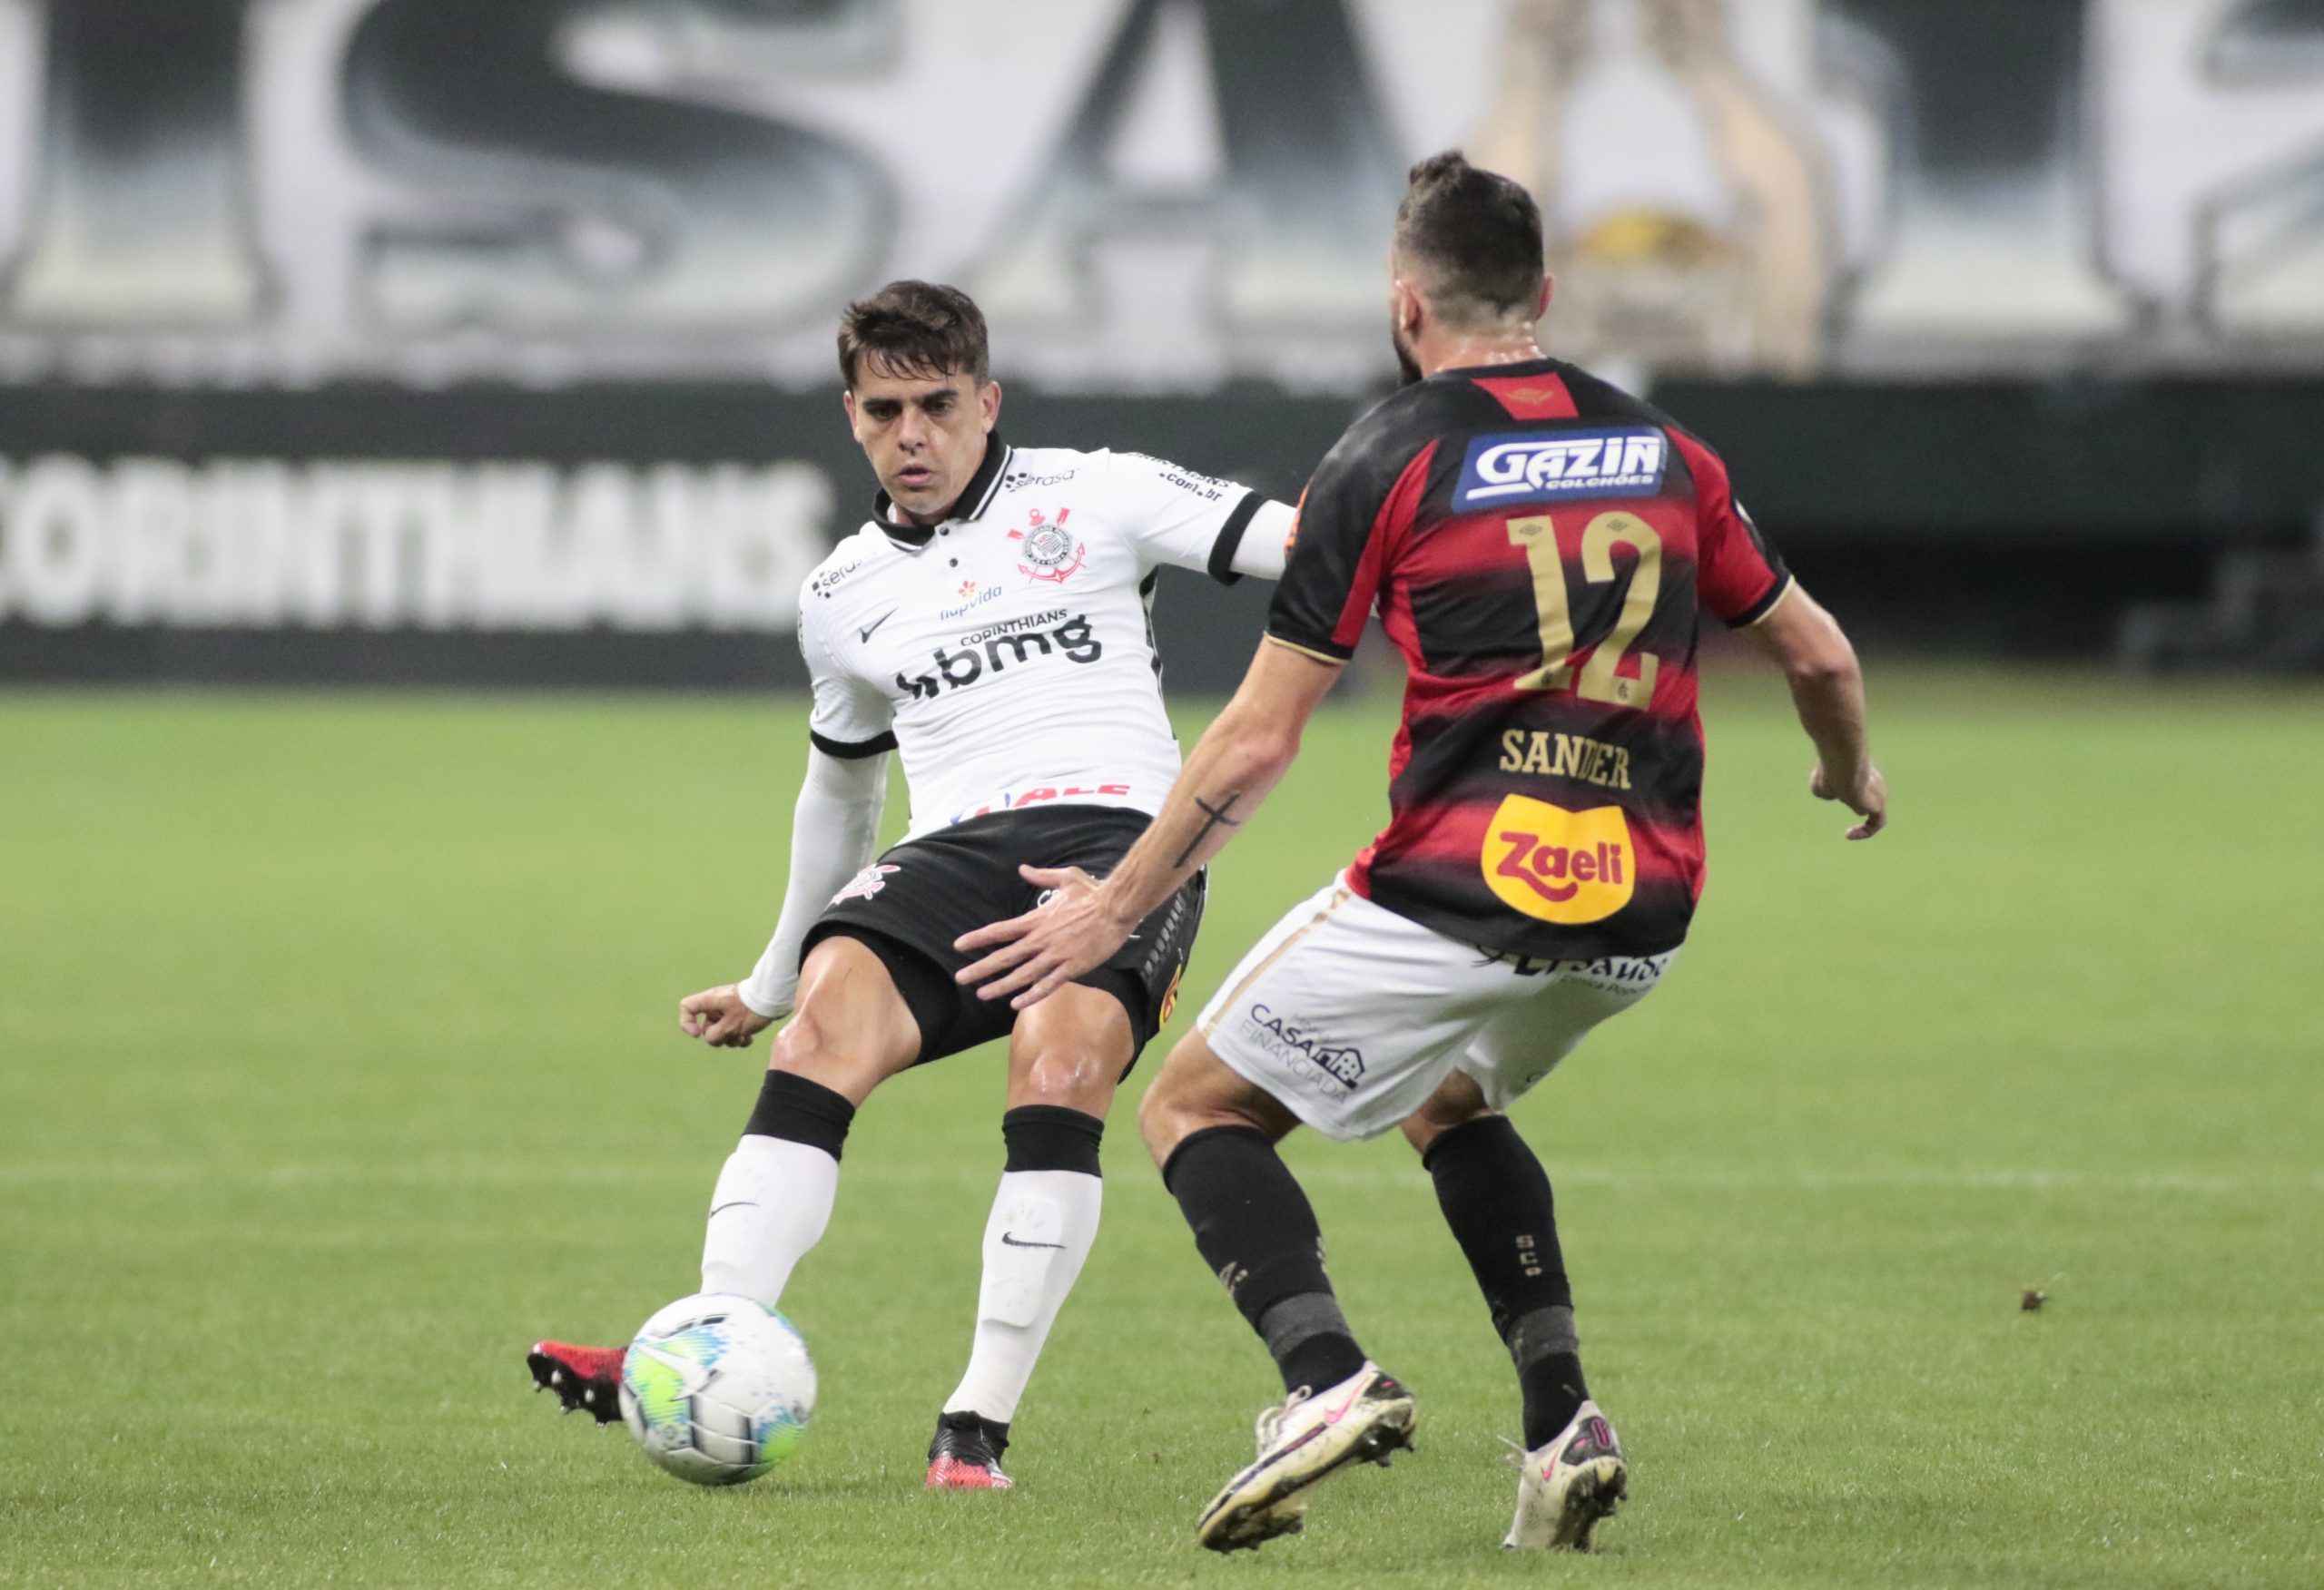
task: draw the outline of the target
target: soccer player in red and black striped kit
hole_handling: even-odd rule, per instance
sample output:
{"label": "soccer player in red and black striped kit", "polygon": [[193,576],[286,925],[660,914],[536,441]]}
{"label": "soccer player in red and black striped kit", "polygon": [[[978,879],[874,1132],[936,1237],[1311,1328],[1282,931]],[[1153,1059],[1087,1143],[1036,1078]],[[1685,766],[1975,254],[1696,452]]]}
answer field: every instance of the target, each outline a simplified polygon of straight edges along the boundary
{"label": "soccer player in red and black striped kit", "polygon": [[1301,1527],[1307,1487],[1341,1467],[1408,1444],[1413,1399],[1362,1351],[1324,1275],[1314,1213],[1274,1144],[1299,1123],[1345,1139],[1400,1128],[1421,1154],[1519,1372],[1526,1450],[1508,1546],[1585,1546],[1628,1486],[1620,1442],[1586,1388],[1547,1173],[1500,1109],[1538,1082],[1594,1026],[1649,993],[1683,941],[1704,878],[1696,658],[1701,611],[1734,627],[1783,668],[1817,758],[1809,790],[1857,813],[1849,839],[1870,839],[1886,823],[1886,787],[1866,750],[1860,671],[1844,633],[1797,584],[1738,504],[1718,456],[1654,408],[1539,350],[1532,329],[1549,302],[1538,210],[1521,186],[1447,152],[1414,167],[1390,252],[1392,331],[1409,384],[1354,425],[1310,481],[1263,643],[1240,692],[1192,754],[1156,822],[1102,883],[1070,869],[1027,875],[1055,893],[1048,907],[960,940],[991,953],[959,975],[1022,1006],[1106,959],[1146,915],[1220,849],[1289,767],[1302,730],[1375,612],[1408,665],[1403,719],[1390,756],[1391,823],[1341,877],[1283,918],[1232,973],[1145,1096],[1140,1125],[1204,1256],[1278,1361],[1287,1401],[1260,1420],[1258,1458],[1230,1479],[1197,1525],[1203,1544],[1227,1551]]}

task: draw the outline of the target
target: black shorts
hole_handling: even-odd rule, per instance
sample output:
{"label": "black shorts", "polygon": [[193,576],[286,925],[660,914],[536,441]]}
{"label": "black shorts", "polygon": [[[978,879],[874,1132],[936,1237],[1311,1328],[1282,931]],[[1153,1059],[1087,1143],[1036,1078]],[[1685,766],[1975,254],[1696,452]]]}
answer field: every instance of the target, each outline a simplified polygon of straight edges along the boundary
{"label": "black shorts", "polygon": [[[1042,891],[1022,879],[1019,867],[1078,867],[1098,878],[1111,871],[1151,822],[1147,814],[1126,809],[1067,804],[978,816],[893,847],[837,898],[809,931],[802,954],[835,934],[856,938],[880,957],[920,1028],[921,1062],[938,1059],[1010,1034],[1017,1014],[1006,999],[985,1001],[953,978],[972,959],[953,948],[954,940],[970,930],[1035,909]],[[1202,916],[1206,879],[1199,873],[1144,921],[1111,960],[1077,981],[1115,995],[1128,1015],[1133,1037],[1132,1063],[1170,1015]]]}

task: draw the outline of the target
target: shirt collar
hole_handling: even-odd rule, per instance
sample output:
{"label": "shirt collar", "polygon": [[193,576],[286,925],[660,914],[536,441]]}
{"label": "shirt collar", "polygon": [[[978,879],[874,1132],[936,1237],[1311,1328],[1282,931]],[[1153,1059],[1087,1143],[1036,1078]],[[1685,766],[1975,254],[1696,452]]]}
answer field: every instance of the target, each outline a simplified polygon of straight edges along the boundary
{"label": "shirt collar", "polygon": [[[990,434],[983,458],[945,518],[947,522],[976,520],[981,516],[999,490],[1012,450],[996,429]],[[893,518],[893,502],[883,488],[875,495],[872,521],[892,544],[913,549],[925,546],[933,538],[933,527],[917,525]]]}

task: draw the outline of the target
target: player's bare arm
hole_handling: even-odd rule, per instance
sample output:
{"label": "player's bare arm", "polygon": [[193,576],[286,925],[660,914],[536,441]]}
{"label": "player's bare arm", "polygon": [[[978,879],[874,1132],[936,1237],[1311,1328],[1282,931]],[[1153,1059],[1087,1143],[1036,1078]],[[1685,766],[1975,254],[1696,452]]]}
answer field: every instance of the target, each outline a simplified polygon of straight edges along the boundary
{"label": "player's bare arm", "polygon": [[1784,670],[1800,721],[1817,750],[1818,761],[1808,784],[1815,798],[1840,802],[1863,820],[1846,832],[1850,840],[1868,839],[1886,824],[1886,790],[1884,778],[1868,752],[1862,672],[1851,643],[1833,615],[1794,583],[1764,617],[1740,633]]}
{"label": "player's bare arm", "polygon": [[1011,997],[1012,1008],[1024,1009],[1108,960],[1142,920],[1227,845],[1284,776],[1295,758],[1305,726],[1344,665],[1270,642],[1263,643],[1238,692],[1201,739],[1152,825],[1105,880],[1095,880],[1078,869],[1024,869],[1027,880],[1054,892],[1046,907],[963,936],[956,943],[961,952],[991,951],[956,974],[963,986],[977,985],[982,1000]]}

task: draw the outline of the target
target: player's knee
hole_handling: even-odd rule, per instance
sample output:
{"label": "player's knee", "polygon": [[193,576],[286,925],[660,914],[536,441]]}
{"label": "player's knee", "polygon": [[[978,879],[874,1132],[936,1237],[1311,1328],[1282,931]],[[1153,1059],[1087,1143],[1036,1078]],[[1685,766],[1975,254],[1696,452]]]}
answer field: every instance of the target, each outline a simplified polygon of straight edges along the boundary
{"label": "player's knee", "polygon": [[1482,1088],[1472,1076],[1456,1070],[1450,1074],[1414,1113],[1402,1124],[1402,1134],[1415,1150],[1424,1154],[1436,1139],[1449,1131],[1499,1114],[1488,1103]]}
{"label": "player's knee", "polygon": [[1448,1106],[1433,1101],[1403,1123],[1402,1133],[1413,1148],[1424,1156],[1435,1142],[1447,1133],[1474,1122],[1492,1118],[1500,1113],[1479,1103],[1473,1106]]}
{"label": "player's knee", "polygon": [[1140,1100],[1137,1113],[1140,1134],[1157,1168],[1165,1163],[1182,1140],[1206,1126],[1236,1124],[1215,1117],[1214,1114],[1203,1107],[1194,1090],[1187,1086],[1183,1071],[1167,1065]]}
{"label": "player's knee", "polygon": [[769,1068],[795,1075],[850,1095],[857,1097],[878,1067],[861,1042],[852,1043],[811,1004],[803,1006],[773,1043]]}
{"label": "player's knee", "polygon": [[1167,1074],[1149,1087],[1138,1103],[1137,1122],[1141,1138],[1157,1167],[1165,1163],[1184,1132],[1178,1128],[1171,1100],[1167,1095]]}
{"label": "player's knee", "polygon": [[1011,1076],[1008,1095],[1009,1107],[1038,1104],[1063,1106],[1102,1117],[1109,1106],[1123,1064],[1118,1057],[1100,1055],[1088,1047],[1051,1049],[1038,1055]]}

